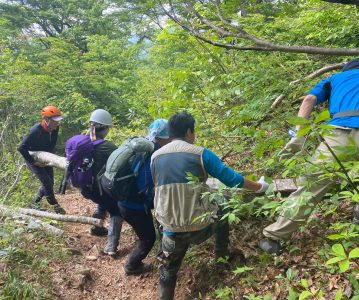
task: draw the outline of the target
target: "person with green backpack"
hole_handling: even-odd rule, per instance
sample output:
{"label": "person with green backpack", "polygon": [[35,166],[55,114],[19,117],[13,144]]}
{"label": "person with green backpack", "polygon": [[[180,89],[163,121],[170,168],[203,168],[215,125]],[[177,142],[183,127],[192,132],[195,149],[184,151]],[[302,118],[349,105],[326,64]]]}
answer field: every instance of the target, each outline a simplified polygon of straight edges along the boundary
{"label": "person with green backpack", "polygon": [[[167,126],[167,121],[163,119],[157,119],[149,126],[147,139],[135,137],[127,140],[109,157],[105,172],[101,179],[101,183],[104,191],[117,201],[118,206],[121,216],[134,230],[139,239],[138,243],[129,255],[124,268],[126,275],[138,275],[151,271],[151,265],[142,262],[153,247],[156,237],[152,214],[153,204],[153,182],[150,167],[151,155],[158,149],[169,142]],[[118,242],[121,233],[117,231],[117,236],[112,236],[112,243],[108,243],[108,247],[105,252],[116,254]]]}

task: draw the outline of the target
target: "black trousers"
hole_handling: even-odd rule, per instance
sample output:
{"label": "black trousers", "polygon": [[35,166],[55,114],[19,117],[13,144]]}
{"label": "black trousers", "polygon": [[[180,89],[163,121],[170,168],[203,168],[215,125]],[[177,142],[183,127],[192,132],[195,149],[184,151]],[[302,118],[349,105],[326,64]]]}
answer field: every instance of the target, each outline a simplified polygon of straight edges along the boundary
{"label": "black trousers", "polygon": [[92,188],[93,187],[86,187],[81,189],[81,193],[83,197],[92,201],[99,205],[101,210],[105,210],[109,213],[111,217],[114,216],[119,216],[120,214],[117,204],[118,203],[104,192],[102,194],[98,191],[97,190]]}
{"label": "black trousers", "polygon": [[125,208],[119,204],[118,206],[122,217],[126,222],[132,226],[135,232],[139,239],[135,247],[129,255],[128,259],[126,263],[125,268],[130,269],[135,269],[140,266],[142,261],[148,254],[151,250],[155,242],[156,238],[155,230],[152,215],[150,211],[143,211]]}
{"label": "black trousers", "polygon": [[57,204],[51,202],[56,202],[54,194],[54,188],[53,190],[54,182],[54,175],[53,168],[51,167],[40,167],[27,163],[28,168],[29,168],[34,175],[38,178],[41,183],[41,185],[38,191],[38,196],[40,200],[43,196],[47,197],[50,204]]}

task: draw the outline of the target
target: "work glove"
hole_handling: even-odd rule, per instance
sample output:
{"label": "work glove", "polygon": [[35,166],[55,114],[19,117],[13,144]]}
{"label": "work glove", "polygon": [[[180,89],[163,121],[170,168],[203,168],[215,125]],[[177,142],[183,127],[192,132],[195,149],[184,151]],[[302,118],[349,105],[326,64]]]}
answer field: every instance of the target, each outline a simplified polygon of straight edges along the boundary
{"label": "work glove", "polygon": [[305,137],[293,137],[278,154],[280,160],[287,159],[291,157],[295,154],[303,151],[304,141],[305,143]]}
{"label": "work glove", "polygon": [[260,189],[255,192],[257,193],[265,193],[267,190],[269,186],[269,185],[265,180],[264,176],[263,176],[256,182],[261,184],[261,188]]}
{"label": "work glove", "polygon": [[38,162],[33,163],[33,165],[39,167],[43,168],[47,166],[47,164],[40,162],[36,161]]}

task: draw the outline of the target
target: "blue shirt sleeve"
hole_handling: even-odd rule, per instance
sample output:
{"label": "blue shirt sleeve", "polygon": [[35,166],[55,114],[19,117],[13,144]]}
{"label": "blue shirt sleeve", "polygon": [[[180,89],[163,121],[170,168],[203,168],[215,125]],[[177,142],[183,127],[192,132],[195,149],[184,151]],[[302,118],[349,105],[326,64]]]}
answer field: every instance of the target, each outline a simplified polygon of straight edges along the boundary
{"label": "blue shirt sleeve", "polygon": [[244,183],[244,178],[241,174],[237,173],[228,167],[223,164],[219,157],[212,152],[207,149],[204,149],[202,156],[204,167],[207,173],[214,177],[218,179],[224,184],[229,187],[233,187],[235,186],[242,187]]}
{"label": "blue shirt sleeve", "polygon": [[328,78],[323,80],[312,89],[308,94],[313,95],[317,97],[317,100],[316,104],[320,104],[329,99],[330,93],[329,94],[326,90],[330,85],[330,78]]}

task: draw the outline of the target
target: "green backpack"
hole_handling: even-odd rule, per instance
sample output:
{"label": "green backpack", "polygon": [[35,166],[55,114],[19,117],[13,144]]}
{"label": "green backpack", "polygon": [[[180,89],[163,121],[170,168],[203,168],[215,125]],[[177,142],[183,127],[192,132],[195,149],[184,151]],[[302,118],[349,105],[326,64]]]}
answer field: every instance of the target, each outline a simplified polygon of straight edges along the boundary
{"label": "green backpack", "polygon": [[138,174],[138,171],[147,155],[153,152],[154,148],[154,144],[145,138],[139,137],[134,137],[123,142],[123,144],[109,156],[106,165],[106,169],[100,180],[103,191],[117,201],[126,200],[131,200],[132,197],[134,201],[141,201],[144,199],[139,199],[136,182],[136,178]]}

